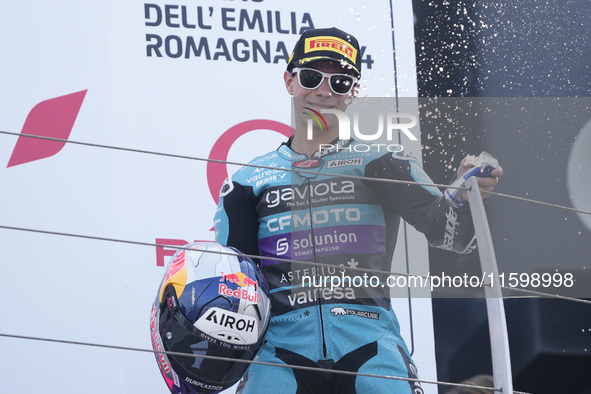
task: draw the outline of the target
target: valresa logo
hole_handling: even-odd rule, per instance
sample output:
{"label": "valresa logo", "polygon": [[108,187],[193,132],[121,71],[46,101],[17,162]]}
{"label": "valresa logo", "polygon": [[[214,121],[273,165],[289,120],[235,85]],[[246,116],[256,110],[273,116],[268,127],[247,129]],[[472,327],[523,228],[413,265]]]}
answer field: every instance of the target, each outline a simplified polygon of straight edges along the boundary
{"label": "valresa logo", "polygon": [[[25,134],[62,140],[68,140],[74,124],[86,94],[87,90],[78,92],[46,100],[39,103],[29,112],[22,129],[21,134]],[[7,166],[10,167],[50,157],[56,154],[65,146],[66,142],[22,136],[21,135],[18,139]]]}

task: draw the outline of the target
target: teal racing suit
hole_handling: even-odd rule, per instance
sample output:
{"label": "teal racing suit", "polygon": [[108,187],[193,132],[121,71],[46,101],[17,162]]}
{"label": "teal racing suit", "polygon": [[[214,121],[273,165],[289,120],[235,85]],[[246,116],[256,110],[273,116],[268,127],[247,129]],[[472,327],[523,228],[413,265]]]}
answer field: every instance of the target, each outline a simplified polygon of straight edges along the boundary
{"label": "teal racing suit", "polygon": [[[215,222],[216,242],[236,248],[246,254],[261,256],[258,263],[269,284],[272,304],[272,316],[266,344],[258,361],[403,377],[417,379],[417,373],[400,332],[398,320],[392,308],[385,276],[378,277],[380,285],[357,287],[343,280],[343,286],[335,287],[330,276],[360,276],[364,273],[350,268],[362,268],[389,272],[401,217],[425,235],[430,245],[466,254],[475,248],[474,230],[468,206],[456,210],[449,205],[438,189],[432,186],[376,181],[372,177],[426,183],[432,183],[414,157],[406,150],[391,152],[377,145],[367,151],[367,144],[341,140],[308,158],[291,150],[290,140],[274,151],[257,158],[228,178],[222,187]],[[245,380],[244,393],[367,393],[371,392],[422,393],[420,385],[414,382],[258,365],[252,365]],[[270,260],[265,257],[320,263],[318,265]]]}

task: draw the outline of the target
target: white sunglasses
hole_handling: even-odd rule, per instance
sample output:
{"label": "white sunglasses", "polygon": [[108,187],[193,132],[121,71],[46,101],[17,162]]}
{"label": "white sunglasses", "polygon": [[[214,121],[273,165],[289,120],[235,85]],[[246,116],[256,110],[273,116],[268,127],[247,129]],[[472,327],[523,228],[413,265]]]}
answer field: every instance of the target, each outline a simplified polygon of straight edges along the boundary
{"label": "white sunglasses", "polygon": [[327,73],[311,68],[293,68],[292,72],[297,73],[299,83],[303,88],[312,90],[318,88],[323,82],[324,78],[328,78],[330,88],[333,93],[341,95],[348,94],[358,82],[358,79],[350,75],[341,73]]}

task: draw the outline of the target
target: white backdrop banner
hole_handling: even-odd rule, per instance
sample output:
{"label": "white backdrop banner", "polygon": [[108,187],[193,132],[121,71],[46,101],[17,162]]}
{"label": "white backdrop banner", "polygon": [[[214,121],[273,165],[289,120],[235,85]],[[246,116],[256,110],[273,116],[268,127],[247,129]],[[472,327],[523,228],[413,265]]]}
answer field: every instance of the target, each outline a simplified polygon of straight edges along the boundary
{"label": "white backdrop banner", "polygon": [[[363,72],[361,97],[416,97],[412,9],[410,0],[364,2],[251,0],[153,1],[31,1],[0,4],[0,130],[112,146],[243,163],[278,146],[290,133],[290,99],[282,82],[286,62],[299,34],[307,28],[336,26],[356,36],[362,46]],[[236,167],[190,159],[85,146],[0,134],[0,225],[142,242],[180,245],[197,240],[213,240],[213,220],[220,184]],[[0,333],[79,341],[151,349],[148,326],[150,309],[166,263],[175,249],[0,229],[0,294],[4,300]],[[0,337],[2,392],[166,393],[166,388],[152,354]],[[394,300],[403,331],[423,379],[436,380],[431,304],[428,298]],[[411,229],[401,232],[395,263],[404,273],[412,260],[413,272],[425,272],[428,266],[426,241]],[[438,392],[432,385],[424,385],[425,392]]]}

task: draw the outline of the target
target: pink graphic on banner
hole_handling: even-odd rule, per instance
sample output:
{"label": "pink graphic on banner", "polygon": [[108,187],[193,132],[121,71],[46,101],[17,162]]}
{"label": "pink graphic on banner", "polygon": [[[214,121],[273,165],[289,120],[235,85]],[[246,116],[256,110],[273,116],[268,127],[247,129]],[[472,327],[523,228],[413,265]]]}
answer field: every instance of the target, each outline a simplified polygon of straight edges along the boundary
{"label": "pink graphic on banner", "polygon": [[[87,91],[86,90],[43,101],[36,105],[29,113],[22,130],[20,134],[25,134],[67,140],[69,137]],[[64,146],[66,142],[60,141],[56,141],[20,136],[16,144],[7,166],[10,167],[38,160],[52,156],[58,153]]]}

